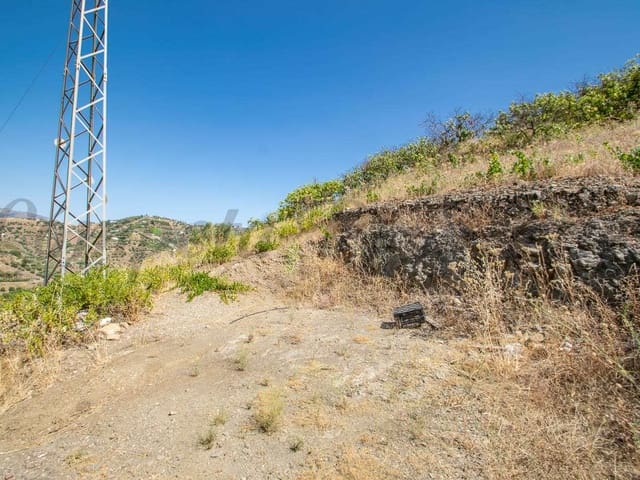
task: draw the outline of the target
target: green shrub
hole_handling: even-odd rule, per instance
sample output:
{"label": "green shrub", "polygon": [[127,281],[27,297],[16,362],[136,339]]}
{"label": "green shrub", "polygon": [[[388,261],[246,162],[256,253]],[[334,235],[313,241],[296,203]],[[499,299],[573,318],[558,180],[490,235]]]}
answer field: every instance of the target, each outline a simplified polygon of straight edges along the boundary
{"label": "green shrub", "polygon": [[249,245],[251,239],[252,231],[253,230],[249,229],[243,232],[240,236],[238,240],[238,250],[241,251],[246,251]]}
{"label": "green shrub", "polygon": [[307,231],[317,226],[326,220],[331,213],[331,211],[326,208],[316,207],[311,209],[304,214],[300,220],[300,231]]}
{"label": "green shrub", "polygon": [[196,226],[191,232],[189,242],[193,244],[218,243],[223,243],[229,240],[233,232],[233,225],[224,223],[220,224],[205,223],[207,224]]}
{"label": "green shrub", "polygon": [[640,173],[640,147],[633,149],[629,152],[623,152],[618,149],[616,151],[618,159],[620,160],[624,167],[626,169],[636,174]]}
{"label": "green shrub", "polygon": [[633,118],[640,107],[640,65],[637,58],[628,62],[622,69],[599,76],[598,81],[594,83],[585,83],[574,92],[547,93],[536,95],[532,101],[513,102],[507,111],[500,112],[490,130],[491,134],[501,139],[507,147],[520,147],[528,144],[537,138],[548,138],[569,131],[578,127],[606,120],[615,120],[620,121]]}
{"label": "green shrub", "polygon": [[517,174],[519,176],[524,179],[530,179],[535,177],[535,172],[534,163],[532,159],[526,156],[525,152],[517,151],[513,154],[516,156],[516,162],[512,165],[511,173]]}
{"label": "green shrub", "polygon": [[420,197],[432,195],[436,193],[439,181],[439,177],[436,176],[429,181],[422,181],[419,185],[415,186],[409,186],[405,189],[408,195],[414,197]]}
{"label": "green shrub", "polygon": [[186,293],[188,301],[192,300],[205,292],[216,292],[225,303],[236,298],[238,293],[249,290],[247,286],[238,282],[233,282],[220,277],[213,277],[205,272],[192,272],[194,271],[183,274],[177,280],[178,287],[181,287],[182,293]]}
{"label": "green shrub", "polygon": [[85,311],[84,327],[89,327],[99,319],[108,316],[130,321],[135,320],[140,313],[151,306],[151,295],[172,284],[178,286],[188,295],[189,300],[206,291],[216,291],[224,301],[234,298],[236,294],[249,289],[244,285],[192,270],[185,265],[147,268],[141,271],[115,268],[93,269],[84,276],[68,274],[62,279],[55,279],[46,286],[37,287],[31,290],[13,293],[0,301],[0,354],[9,348],[23,350],[34,356],[44,355],[48,345],[55,345],[73,343],[84,338],[83,328],[76,328],[77,316],[80,311]]}
{"label": "green shrub", "polygon": [[438,147],[430,140],[424,137],[414,142],[408,144],[391,150],[384,150],[368,158],[363,164],[344,176],[343,180],[345,188],[356,189],[376,185],[393,175],[406,171],[417,166],[432,163],[438,154]]}
{"label": "green shrub", "polygon": [[255,243],[255,253],[263,253],[269,251],[274,250],[279,246],[278,241],[272,238],[264,238]]}
{"label": "green shrub", "polygon": [[345,184],[340,180],[334,180],[321,183],[314,183],[303,186],[289,193],[285,199],[281,202],[280,207],[277,213],[277,219],[281,221],[291,219],[298,217],[309,210],[320,205],[337,200],[345,191]]}
{"label": "green shrub", "polygon": [[203,263],[208,264],[222,264],[232,259],[237,253],[237,247],[232,241],[225,242],[227,243],[210,245],[205,252],[203,256]]}
{"label": "green shrub", "polygon": [[368,203],[372,203],[377,202],[380,200],[380,195],[376,192],[373,190],[368,190],[366,194],[366,199]]}
{"label": "green shrub", "polygon": [[299,233],[299,228],[297,224],[292,220],[288,220],[279,224],[275,226],[275,234],[280,238],[286,238],[295,235]]}
{"label": "green shrub", "polygon": [[493,153],[491,157],[486,175],[487,178],[491,179],[501,175],[504,173],[504,170],[497,153]]}

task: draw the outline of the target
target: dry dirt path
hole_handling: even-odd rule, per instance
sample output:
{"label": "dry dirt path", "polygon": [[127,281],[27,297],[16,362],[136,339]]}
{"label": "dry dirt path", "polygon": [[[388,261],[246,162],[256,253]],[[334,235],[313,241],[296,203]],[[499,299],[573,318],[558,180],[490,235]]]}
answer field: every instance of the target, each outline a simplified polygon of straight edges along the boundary
{"label": "dry dirt path", "polygon": [[[205,295],[188,304],[177,292],[160,297],[152,314],[129,328],[117,342],[101,341],[90,348],[69,352],[65,372],[51,387],[18,404],[0,416],[0,478],[11,479],[126,479],[270,479],[483,478],[478,446],[487,440],[478,426],[483,407],[472,407],[478,395],[467,388],[455,365],[457,356],[444,342],[416,332],[379,329],[381,318],[347,310],[321,310],[287,307],[265,292],[252,292],[227,305],[213,295]],[[254,418],[256,396],[265,391],[280,393],[285,407],[272,434],[261,431]],[[200,445],[200,439],[211,431],[210,445]]]}

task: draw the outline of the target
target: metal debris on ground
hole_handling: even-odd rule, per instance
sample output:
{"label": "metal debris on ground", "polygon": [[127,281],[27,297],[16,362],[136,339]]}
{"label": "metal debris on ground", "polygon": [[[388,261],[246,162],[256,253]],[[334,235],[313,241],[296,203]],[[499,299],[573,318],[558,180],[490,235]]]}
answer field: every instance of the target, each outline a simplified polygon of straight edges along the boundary
{"label": "metal debris on ground", "polygon": [[422,326],[426,320],[423,306],[418,302],[416,302],[395,308],[393,312],[394,323],[396,328],[417,328]]}

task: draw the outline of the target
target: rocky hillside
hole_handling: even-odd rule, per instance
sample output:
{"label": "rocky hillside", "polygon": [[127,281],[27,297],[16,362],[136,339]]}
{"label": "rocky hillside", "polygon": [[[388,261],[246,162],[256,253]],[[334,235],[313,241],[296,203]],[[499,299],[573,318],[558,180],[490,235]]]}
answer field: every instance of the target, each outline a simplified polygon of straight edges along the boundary
{"label": "rocky hillside", "polygon": [[[108,248],[111,264],[121,266],[136,265],[149,256],[166,251],[172,251],[186,245],[192,226],[183,222],[154,216],[137,216],[108,222]],[[46,254],[47,222],[38,219],[2,218],[0,222],[0,292],[31,286],[41,281]]]}
{"label": "rocky hillside", "polygon": [[454,283],[470,260],[494,259],[500,261],[509,278],[516,284],[528,283],[534,289],[538,279],[555,280],[568,267],[574,276],[613,301],[620,291],[620,281],[640,265],[640,178],[628,176],[571,178],[479,189],[400,202],[369,205],[363,208],[347,210],[335,216],[335,248],[349,263],[372,273],[393,277],[399,276],[430,290],[444,283]]}

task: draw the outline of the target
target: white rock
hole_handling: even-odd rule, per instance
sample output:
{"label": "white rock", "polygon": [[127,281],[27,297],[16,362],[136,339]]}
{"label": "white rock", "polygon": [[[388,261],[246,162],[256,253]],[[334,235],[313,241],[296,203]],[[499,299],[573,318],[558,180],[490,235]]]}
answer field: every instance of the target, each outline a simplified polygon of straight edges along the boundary
{"label": "white rock", "polygon": [[517,342],[515,343],[511,343],[504,345],[503,349],[506,354],[510,356],[517,357],[521,355],[522,353],[523,347],[521,343]]}
{"label": "white rock", "polygon": [[102,327],[103,327],[112,323],[112,318],[110,317],[105,317],[99,321],[99,326]]}
{"label": "white rock", "polygon": [[118,340],[120,337],[120,335],[123,331],[122,327],[116,323],[112,323],[106,325],[99,329],[100,335],[101,333],[106,340]]}
{"label": "white rock", "polygon": [[565,339],[560,347],[560,350],[568,352],[572,350],[573,349],[573,345],[570,341],[566,340]]}

